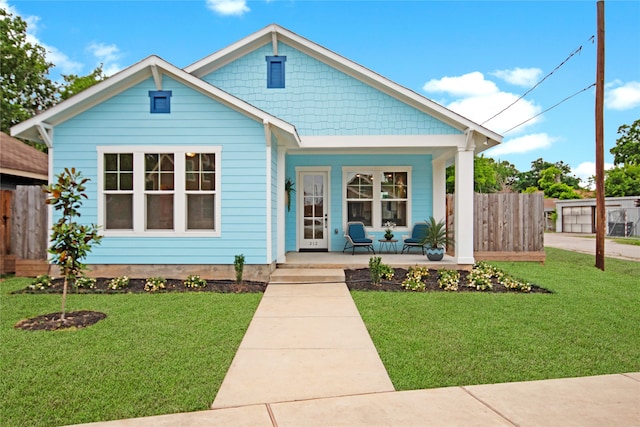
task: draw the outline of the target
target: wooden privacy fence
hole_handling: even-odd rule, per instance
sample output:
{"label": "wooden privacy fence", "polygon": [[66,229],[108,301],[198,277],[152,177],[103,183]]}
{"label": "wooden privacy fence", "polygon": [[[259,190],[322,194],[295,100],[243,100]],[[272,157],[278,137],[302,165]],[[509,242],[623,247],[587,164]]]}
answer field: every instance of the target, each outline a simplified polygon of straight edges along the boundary
{"label": "wooden privacy fence", "polygon": [[[545,258],[544,247],[544,197],[542,193],[525,194],[511,193],[476,194],[474,196],[474,255],[477,260],[512,260],[535,261],[543,262]],[[454,195],[448,194],[447,199],[447,224],[450,234],[454,236]]]}
{"label": "wooden privacy fence", "polygon": [[11,225],[10,246],[10,254],[15,256],[15,272],[17,276],[34,276],[47,273],[47,255],[48,233],[46,194],[42,190],[42,186],[17,186],[11,197],[11,212],[10,221]]}

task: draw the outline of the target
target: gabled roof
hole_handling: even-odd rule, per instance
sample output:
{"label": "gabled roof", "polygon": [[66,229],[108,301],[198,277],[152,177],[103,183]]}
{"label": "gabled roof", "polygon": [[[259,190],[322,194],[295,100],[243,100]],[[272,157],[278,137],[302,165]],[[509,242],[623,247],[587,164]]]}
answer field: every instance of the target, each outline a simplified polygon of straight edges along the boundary
{"label": "gabled roof", "polygon": [[51,108],[11,128],[11,135],[34,141],[43,141],[51,146],[51,137],[47,132],[53,127],[67,120],[135,85],[153,76],[158,91],[162,89],[162,76],[168,76],[217,101],[255,120],[275,127],[274,131],[279,135],[299,144],[300,139],[294,126],[196,77],[169,63],[158,56],[152,55]]}
{"label": "gabled roof", "polygon": [[462,116],[415,92],[384,77],[379,74],[276,24],[272,24],[188,66],[183,70],[200,78],[214,71],[254,50],[263,46],[267,43],[272,43],[276,52],[278,40],[340,71],[393,97],[462,131],[473,131],[474,138],[481,151],[496,145],[502,142],[502,136]]}
{"label": "gabled roof", "polygon": [[47,181],[48,177],[48,155],[4,133],[0,132],[0,173],[4,174],[29,178],[33,178]]}

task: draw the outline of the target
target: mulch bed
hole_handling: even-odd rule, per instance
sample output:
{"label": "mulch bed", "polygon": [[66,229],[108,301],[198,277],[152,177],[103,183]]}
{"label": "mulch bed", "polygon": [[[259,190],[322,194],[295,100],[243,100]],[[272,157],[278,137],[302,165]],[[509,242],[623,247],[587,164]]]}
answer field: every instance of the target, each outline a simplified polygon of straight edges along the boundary
{"label": "mulch bed", "polygon": [[105,318],[106,314],[99,312],[82,310],[84,311],[66,312],[64,322],[61,318],[61,312],[47,314],[19,321],[13,328],[33,331],[41,330],[50,331],[65,329],[80,329],[92,325]]}
{"label": "mulch bed", "polygon": [[[94,324],[107,317],[104,313],[92,311],[78,311],[65,313],[65,321],[61,321],[61,312],[47,314],[22,320],[16,324],[13,328],[33,331],[41,330],[52,331],[64,329],[80,329]],[[246,281],[239,284],[231,280],[207,280],[206,286],[198,288],[189,288],[184,286],[183,280],[175,279],[166,279],[165,289],[159,290],[153,293],[180,292],[207,292],[230,293],[253,293],[264,292],[267,286],[266,282]],[[75,289],[69,286],[68,293],[87,294],[106,294],[149,293],[143,289],[147,279],[130,279],[129,284],[126,288],[115,290],[107,288],[111,278],[98,278],[94,289]],[[63,278],[53,279],[51,288],[43,290],[37,290],[23,289],[14,293],[29,293],[33,294],[54,293],[62,294]]]}
{"label": "mulch bed", "polygon": [[[153,293],[180,292],[207,292],[230,293],[251,293],[264,292],[267,286],[267,282],[249,281],[244,281],[239,284],[232,280],[207,280],[206,286],[198,288],[189,288],[184,286],[183,280],[177,279],[166,279],[165,289],[159,290]],[[68,293],[89,294],[112,294],[135,293],[150,293],[144,290],[146,279],[141,279],[131,278],[127,287],[115,290],[107,288],[111,278],[97,278],[96,284],[94,289],[89,289],[81,288],[75,289],[70,286],[68,289]],[[52,286],[44,290],[35,290],[25,289],[17,291],[16,293],[32,293],[36,294],[49,293],[62,293],[63,285],[63,278],[57,278],[52,280]]]}
{"label": "mulch bed", "polygon": [[[407,274],[407,269],[395,268],[393,279],[387,280],[383,278],[380,285],[372,285],[370,278],[370,273],[368,268],[361,268],[359,269],[349,269],[345,270],[345,280],[349,290],[387,291],[410,292],[416,292],[414,291],[405,289],[401,285]],[[474,288],[466,286],[469,271],[459,270],[460,274],[460,284],[457,292],[462,292],[509,293],[522,293],[510,290],[493,280],[492,284],[493,289],[489,291],[479,291]],[[437,282],[438,278],[438,271],[434,269],[429,269],[429,276],[424,280],[425,284],[425,292],[449,292],[440,288]],[[530,293],[551,293],[551,291],[533,284]]]}

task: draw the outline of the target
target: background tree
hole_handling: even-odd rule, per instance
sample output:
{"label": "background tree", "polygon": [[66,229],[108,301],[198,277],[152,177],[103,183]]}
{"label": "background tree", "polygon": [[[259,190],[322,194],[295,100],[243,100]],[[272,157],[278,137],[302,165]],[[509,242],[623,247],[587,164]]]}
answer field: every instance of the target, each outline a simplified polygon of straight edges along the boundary
{"label": "background tree", "polygon": [[614,156],[614,165],[628,165],[632,164],[636,165],[640,165],[640,119],[637,119],[631,126],[624,124],[619,127],[617,133],[621,136],[617,139],[616,144],[610,151]]}
{"label": "background tree", "polygon": [[539,183],[543,171],[551,167],[557,168],[560,172],[557,182],[565,184],[574,189],[580,189],[580,179],[571,174],[571,170],[570,166],[562,161],[552,163],[545,161],[541,158],[539,158],[531,163],[531,170],[529,171],[519,173],[514,182],[513,186],[516,191],[523,192],[530,187],[534,187],[543,190],[540,186]]}
{"label": "background tree", "polygon": [[605,195],[611,197],[634,196],[640,195],[640,118],[630,126],[625,124],[620,126],[618,129],[619,138],[617,139],[616,144],[610,151],[614,156],[614,168],[610,169],[605,172]]}
{"label": "background tree", "polygon": [[45,49],[41,46],[27,42],[26,35],[27,24],[23,19],[10,13],[0,7],[0,130],[8,134],[10,127],[29,118],[55,104],[56,85],[48,78],[49,69],[54,65],[45,59]]}
{"label": "background tree", "polygon": [[47,204],[53,205],[54,209],[61,212],[61,217],[52,227],[51,245],[48,250],[52,255],[52,262],[60,267],[64,278],[61,312],[61,320],[65,321],[65,308],[68,283],[74,284],[76,279],[85,267],[82,261],[88,254],[94,244],[99,244],[102,237],[98,235],[98,227],[94,225],[82,225],[75,221],[80,215],[80,208],[82,204],[82,198],[87,199],[85,183],[90,179],[83,178],[80,172],[73,169],[65,168],[64,172],[56,176],[57,182],[43,188],[50,196],[47,200]]}
{"label": "background tree", "polygon": [[[481,193],[492,193],[504,191],[509,191],[519,173],[515,166],[507,161],[496,162],[493,158],[484,157],[484,155],[474,157],[474,191]],[[450,166],[446,171],[446,183],[447,193],[455,193],[455,166]]]}
{"label": "background tree", "polygon": [[73,75],[62,75],[64,82],[59,90],[59,100],[63,101],[102,81],[107,78],[103,71],[103,64],[101,64],[88,75],[83,76]]}
{"label": "background tree", "polygon": [[562,171],[557,166],[552,166],[540,172],[541,177],[538,182],[538,188],[544,191],[545,197],[556,198],[563,200],[568,199],[578,199],[582,197],[576,192],[574,188],[565,183],[561,182]]}

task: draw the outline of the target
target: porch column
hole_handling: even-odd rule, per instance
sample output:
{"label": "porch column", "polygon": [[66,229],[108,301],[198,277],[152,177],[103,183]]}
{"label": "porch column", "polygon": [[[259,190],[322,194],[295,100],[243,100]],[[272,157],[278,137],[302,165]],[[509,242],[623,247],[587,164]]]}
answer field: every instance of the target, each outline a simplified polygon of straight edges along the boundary
{"label": "porch column", "polygon": [[285,206],[285,197],[286,153],[286,149],[281,146],[277,146],[277,218],[277,251],[276,258],[278,263],[286,263],[285,239],[286,235]]}
{"label": "porch column", "polygon": [[467,149],[460,147],[457,152],[455,158],[455,257],[458,264],[474,264],[474,232],[473,228],[474,220],[473,216],[474,208],[474,187],[473,183],[474,175],[474,152],[473,148]]}
{"label": "porch column", "polygon": [[432,178],[433,184],[432,199],[432,207],[433,217],[437,220],[446,220],[446,166],[444,158],[432,160]]}

